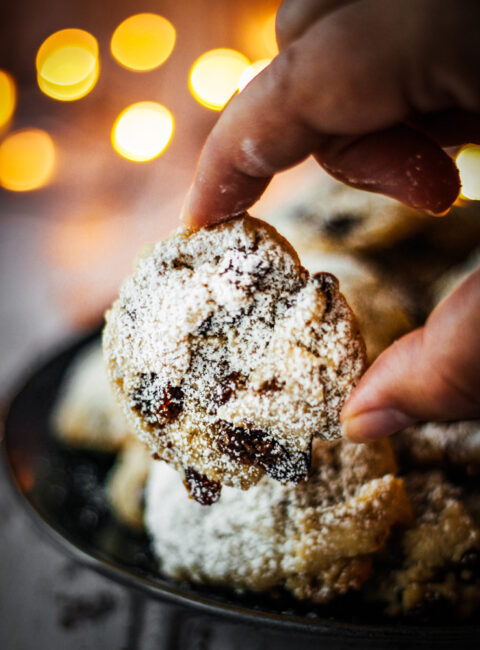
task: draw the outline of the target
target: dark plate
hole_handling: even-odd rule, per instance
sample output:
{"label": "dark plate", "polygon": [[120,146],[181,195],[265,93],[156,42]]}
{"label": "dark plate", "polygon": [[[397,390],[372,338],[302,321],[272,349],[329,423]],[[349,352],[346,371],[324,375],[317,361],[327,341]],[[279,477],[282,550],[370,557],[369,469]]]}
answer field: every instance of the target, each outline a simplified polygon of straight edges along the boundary
{"label": "dark plate", "polygon": [[[391,649],[412,647],[461,648],[479,648],[480,627],[477,623],[443,625],[424,623],[387,622],[356,598],[344,599],[331,608],[307,609],[283,596],[277,600],[260,598],[251,594],[239,599],[227,593],[174,583],[159,576],[146,536],[136,536],[117,524],[110,514],[102,488],[103,481],[113,462],[113,457],[72,451],[53,439],[49,425],[50,416],[64,373],[79,350],[99,335],[97,331],[57,355],[32,375],[12,401],[5,422],[5,433],[1,448],[3,457],[20,499],[51,539],[81,562],[114,580],[145,593],[148,597],[159,601],[159,607],[169,608],[169,621],[173,612],[176,626],[181,626],[181,618],[200,616],[214,630],[222,629],[221,649],[261,647],[275,643],[276,649],[291,648],[294,642],[296,649],[323,647],[333,650],[342,648],[384,648],[387,642]],[[201,648],[218,647],[205,641]]]}

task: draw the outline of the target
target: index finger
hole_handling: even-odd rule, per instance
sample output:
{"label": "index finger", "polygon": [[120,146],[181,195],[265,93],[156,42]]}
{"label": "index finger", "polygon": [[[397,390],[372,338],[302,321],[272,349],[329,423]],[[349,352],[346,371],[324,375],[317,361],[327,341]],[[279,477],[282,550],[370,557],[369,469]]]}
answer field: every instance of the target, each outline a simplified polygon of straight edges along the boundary
{"label": "index finger", "polygon": [[[459,188],[458,172],[450,158],[433,141],[404,125],[404,146],[389,160],[385,154],[392,139],[388,131],[373,138],[359,137],[382,131],[403,121],[411,112],[411,98],[406,98],[404,78],[410,64],[405,58],[405,48],[415,56],[416,29],[407,21],[401,28],[402,9],[391,4],[389,14],[379,11],[378,0],[368,0],[364,3],[353,3],[318,22],[299,39],[287,48],[227,106],[207,140],[198,165],[196,176],[185,207],[184,220],[193,227],[212,224],[244,211],[258,199],[274,174],[300,162],[312,153],[334,175],[358,187],[385,193],[420,208],[439,213],[447,209],[455,198]],[[335,146],[336,136],[349,136],[348,148]],[[372,42],[371,33],[384,33],[381,41]],[[362,153],[366,154],[368,165],[362,165]],[[427,160],[428,164],[417,165],[414,160]]]}

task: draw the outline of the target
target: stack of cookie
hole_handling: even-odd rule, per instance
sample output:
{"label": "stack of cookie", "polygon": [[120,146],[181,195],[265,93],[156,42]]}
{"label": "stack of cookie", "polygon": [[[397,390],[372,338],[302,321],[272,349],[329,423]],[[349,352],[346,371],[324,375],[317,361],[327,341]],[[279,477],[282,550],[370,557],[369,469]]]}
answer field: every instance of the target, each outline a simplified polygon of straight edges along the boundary
{"label": "stack of cookie", "polygon": [[[300,250],[304,269],[292,247],[272,227],[249,217],[240,217],[220,226],[195,232],[181,231],[144,252],[107,317],[104,348],[108,378],[128,430],[137,435],[122,438],[120,458],[110,477],[107,491],[121,521],[138,527],[142,519],[142,496],[145,483],[146,511],[144,520],[164,574],[193,582],[224,586],[237,591],[288,591],[298,599],[324,604],[351,590],[363,590],[365,597],[393,615],[416,613],[433,601],[448,602],[459,615],[468,615],[480,601],[480,578],[475,562],[480,550],[480,523],[465,492],[453,486],[441,472],[421,473],[396,442],[406,479],[398,478],[398,466],[389,440],[358,446],[341,439],[338,417],[342,406],[366,365],[365,347],[357,325],[366,339],[370,362],[395,338],[416,325],[412,294],[392,289],[368,259],[353,258],[339,249],[327,253],[310,240],[308,250]],[[405,237],[426,218],[408,213],[409,228],[397,228],[395,237]],[[81,371],[80,364],[72,375],[57,412],[61,413]],[[436,538],[437,553],[427,559],[427,539]],[[56,429],[66,439],[62,418],[56,417]],[[387,201],[393,222],[400,207]],[[107,427],[103,426],[106,447],[112,448]],[[457,436],[461,447],[470,436]],[[371,235],[365,226],[363,242]],[[69,437],[75,445],[82,436]]]}

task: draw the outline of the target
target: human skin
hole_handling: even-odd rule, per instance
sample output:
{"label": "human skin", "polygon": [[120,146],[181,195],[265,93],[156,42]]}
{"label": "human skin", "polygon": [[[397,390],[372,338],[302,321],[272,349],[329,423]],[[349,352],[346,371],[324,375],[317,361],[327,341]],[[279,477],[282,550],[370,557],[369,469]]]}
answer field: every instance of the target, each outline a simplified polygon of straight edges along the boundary
{"label": "human skin", "polygon": [[[311,154],[333,176],[356,187],[380,192],[433,214],[442,214],[451,206],[459,191],[458,171],[442,147],[480,141],[480,49],[477,44],[477,28],[480,23],[480,3],[476,0],[295,0],[286,0],[277,14],[277,36],[281,54],[228,105],[205,143],[182,218],[192,228],[217,223],[247,209],[259,198],[275,173],[299,163]],[[401,339],[381,355],[364,376],[342,411],[343,432],[352,440],[359,441],[385,436],[415,421],[480,417],[480,273],[476,273],[436,308],[424,326]]]}

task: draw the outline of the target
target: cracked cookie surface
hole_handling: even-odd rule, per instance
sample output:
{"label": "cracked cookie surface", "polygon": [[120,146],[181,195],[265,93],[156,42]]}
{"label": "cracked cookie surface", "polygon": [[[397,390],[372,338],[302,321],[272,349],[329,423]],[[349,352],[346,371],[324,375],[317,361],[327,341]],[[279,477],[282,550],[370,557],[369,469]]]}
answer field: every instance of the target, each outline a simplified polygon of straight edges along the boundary
{"label": "cracked cookie surface", "polygon": [[320,273],[312,276],[301,266],[294,250],[271,226],[245,215],[214,227],[194,232],[182,228],[139,259],[133,275],[123,285],[118,299],[108,313],[103,343],[109,378],[126,415],[139,437],[160,457],[186,473],[186,484],[195,498],[211,503],[219,498],[221,483],[246,489],[266,474],[283,482],[297,483],[306,477],[310,468],[312,438],[317,437],[329,440],[340,436],[339,414],[343,404],[365,367],[365,350],[354,319],[333,275]]}

